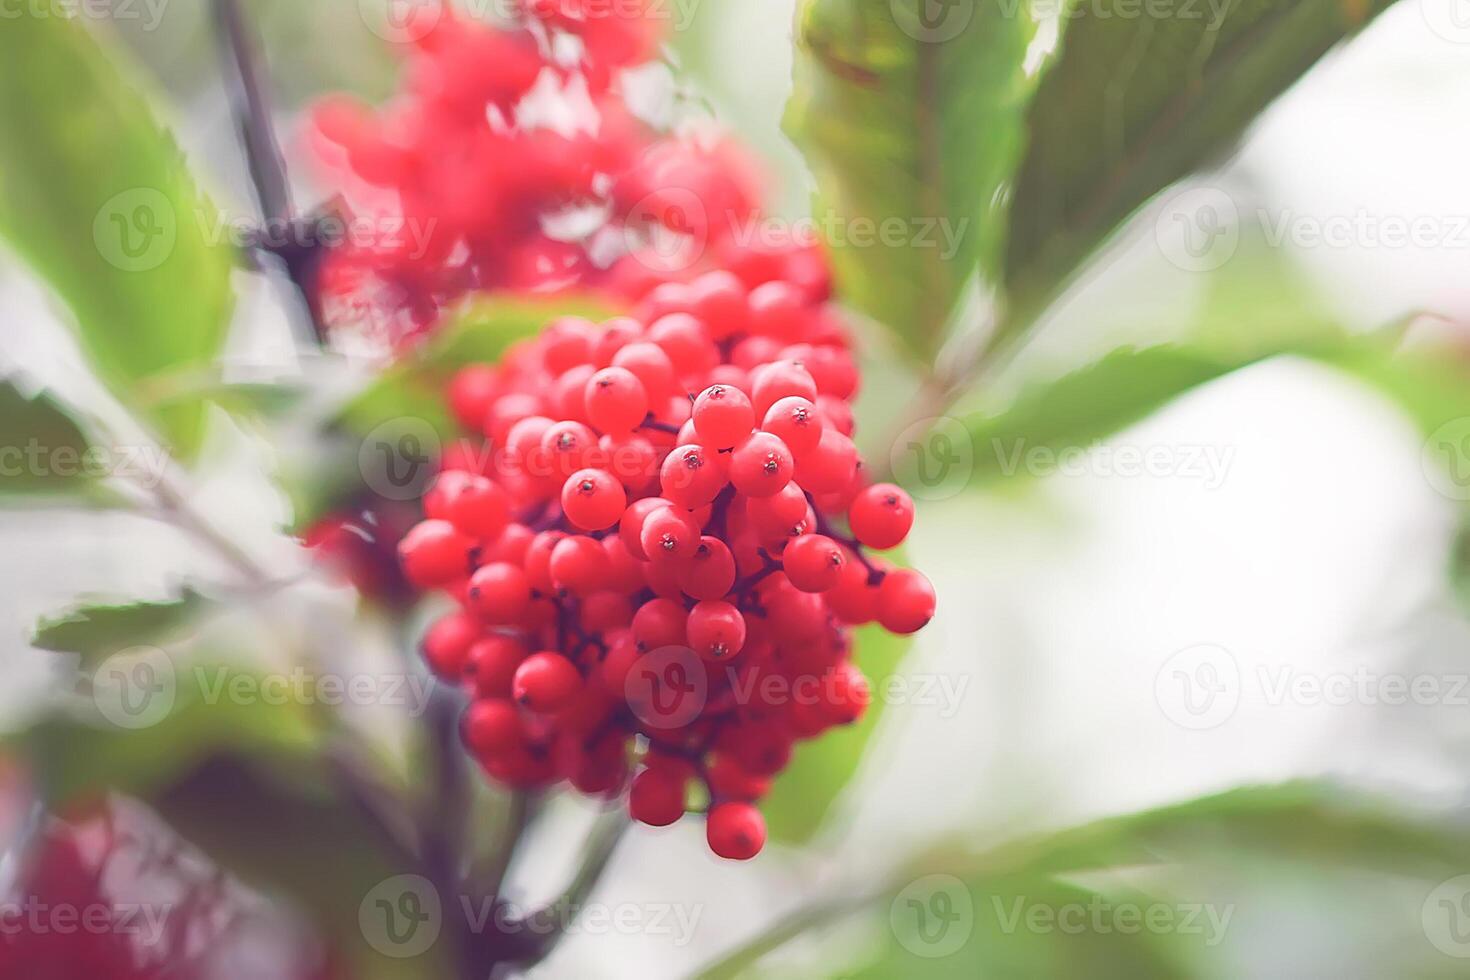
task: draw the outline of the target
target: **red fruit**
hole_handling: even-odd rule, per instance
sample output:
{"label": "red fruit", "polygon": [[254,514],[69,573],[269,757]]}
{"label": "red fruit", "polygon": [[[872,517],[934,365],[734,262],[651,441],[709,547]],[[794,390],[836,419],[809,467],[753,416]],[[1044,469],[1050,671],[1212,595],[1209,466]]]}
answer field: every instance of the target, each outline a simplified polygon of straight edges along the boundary
{"label": "red fruit", "polygon": [[468,671],[473,678],[477,695],[482,698],[507,698],[511,696],[514,673],[526,657],[527,651],[523,644],[511,637],[501,634],[492,634],[473,644],[468,655]]}
{"label": "red fruit", "polygon": [[917,632],[932,620],[936,607],[935,593],[928,579],[915,569],[897,569],[887,574],[878,590],[877,620],[884,628],[896,634],[905,635]]}
{"label": "red fruit", "polygon": [[728,546],[718,538],[707,535],[701,538],[693,554],[679,567],[679,585],[687,595],[700,600],[709,600],[722,598],[729,593],[736,580],[736,562]]}
{"label": "red fruit", "polygon": [[482,627],[474,618],[461,612],[455,612],[441,617],[427,631],[422,642],[422,650],[426,661],[435,675],[450,682],[457,682],[465,672],[471,647],[481,635]]}
{"label": "red fruit", "polygon": [[820,535],[811,534],[795,538],[788,543],[782,555],[783,568],[788,579],[795,588],[808,593],[824,593],[836,587],[841,579],[847,560],[842,547],[830,538]]}
{"label": "red fruit", "polygon": [[554,424],[545,431],[541,439],[540,449],[547,468],[545,472],[530,471],[532,476],[555,476],[568,477],[579,470],[596,465],[598,453],[598,440],[596,434],[584,424],[574,421],[562,421]]}
{"label": "red fruit", "polygon": [[692,557],[700,541],[700,527],[690,512],[678,507],[670,507],[652,509],[644,521],[639,539],[642,551],[649,560]]}
{"label": "red fruit", "polygon": [[857,468],[857,452],[852,440],[831,428],[823,428],[817,449],[801,458],[796,466],[796,478],[803,488],[815,494],[833,493],[847,488],[855,479]]}
{"label": "red fruit", "polygon": [[683,604],[668,598],[659,597],[651,600],[636,610],[632,622],[632,635],[641,650],[650,651],[672,646],[684,646],[687,641],[687,614]]}
{"label": "red fruit", "polygon": [[905,491],[893,484],[877,484],[862,491],[856,496],[849,510],[848,517],[853,533],[862,544],[878,550],[886,550],[901,544],[911,530],[914,519],[914,507],[912,499]]}
{"label": "red fruit", "polygon": [[498,699],[488,699],[472,702],[466,711],[462,721],[462,733],[467,746],[478,755],[495,755],[503,753],[519,745],[522,740],[522,726],[518,710],[510,701]]}
{"label": "red fruit", "polygon": [[705,375],[720,364],[720,354],[703,323],[695,317],[682,313],[672,313],[656,320],[649,328],[648,339],[660,347],[668,357],[677,375],[681,377]]}
{"label": "red fruit", "polygon": [[755,414],[749,398],[737,388],[720,385],[715,385],[704,390],[693,404],[692,420],[700,441],[706,445],[718,449],[735,446],[749,438],[755,423]]}
{"label": "red fruit", "polygon": [[530,655],[517,669],[512,684],[512,693],[516,702],[540,715],[553,713],[569,705],[576,697],[582,687],[582,677],[569,659],[555,652],[545,651]]}
{"label": "red fruit", "polygon": [[648,518],[658,509],[672,506],[669,501],[658,497],[648,497],[634,502],[628,506],[619,522],[619,536],[629,553],[638,561],[646,561],[648,557],[641,540],[642,530]]}
{"label": "red fruit", "polygon": [[455,375],[450,384],[448,398],[451,410],[461,427],[472,432],[480,431],[499,392],[498,371],[489,365],[473,364],[463,368]]}
{"label": "red fruit", "polygon": [[747,293],[743,283],[731,273],[720,270],[704,274],[688,286],[687,293],[687,309],[704,323],[713,339],[722,339],[746,331],[750,313]]}
{"label": "red fruit", "polygon": [[511,500],[505,490],[488,478],[466,474],[446,491],[447,500],[445,506],[448,519],[465,535],[477,538],[496,538],[504,531],[510,520]]}
{"label": "red fruit", "polygon": [[420,523],[410,530],[399,543],[398,550],[405,574],[413,584],[422,588],[433,588],[447,585],[469,574],[477,546],[474,540],[463,535],[452,525],[446,521],[430,519]]}
{"label": "red fruit", "polygon": [[815,405],[807,399],[797,396],[790,396],[776,401],[765,414],[762,424],[764,430],[780,438],[798,459],[817,449],[824,425]]}
{"label": "red fruit", "polygon": [[746,619],[735,606],[727,602],[715,600],[706,600],[697,603],[689,613],[687,623],[688,644],[704,659],[717,662],[730,659],[740,652],[746,641]]}
{"label": "red fruit", "polygon": [[796,467],[790,451],[780,438],[765,432],[756,432],[734,450],[729,466],[729,478],[738,491],[752,498],[761,498],[776,494],[789,484]]}
{"label": "red fruit", "polygon": [[627,368],[613,366],[598,371],[585,382],[584,395],[587,419],[595,427],[605,433],[622,433],[631,431],[641,424],[648,413],[649,399],[643,383]]}
{"label": "red fruit", "polygon": [[581,535],[570,535],[559,541],[551,552],[549,570],[553,582],[557,587],[579,596],[587,596],[606,588],[611,570],[610,561],[600,541]]}
{"label": "red fruit", "polygon": [[562,508],[568,520],[578,528],[587,531],[605,530],[615,524],[622,515],[627,505],[626,493],[621,483],[605,470],[588,468],[575,472],[566,480],[561,493]]}
{"label": "red fruit", "polygon": [[751,333],[789,343],[801,337],[806,317],[806,301],[800,290],[785,282],[773,281],[761,285],[751,292],[749,300]]}
{"label": "red fruit", "polygon": [[866,678],[856,666],[849,662],[836,665],[825,677],[822,687],[825,696],[822,705],[825,717],[833,724],[852,724],[859,720],[865,712],[871,700],[871,692]]}
{"label": "red fruit", "polygon": [[752,372],[753,388],[753,401],[758,415],[763,418],[774,404],[784,398],[799,397],[815,402],[817,391],[815,382],[803,366],[793,361],[775,361]]}
{"label": "red fruit", "polygon": [[656,827],[668,826],[678,821],[685,813],[686,782],[677,772],[664,768],[644,768],[633,780],[629,801],[630,815],[637,821]]}
{"label": "red fruit", "polygon": [[730,802],[716,805],[710,811],[707,818],[707,841],[712,852],[720,857],[733,860],[748,860],[756,856],[763,848],[766,840],[766,824],[760,812],[754,805],[743,802]]}
{"label": "red fruit", "polygon": [[660,473],[662,496],[687,509],[692,509],[711,503],[728,483],[723,462],[714,451],[700,445],[685,445],[674,449],[664,461]]}
{"label": "red fruit", "polygon": [[516,625],[525,617],[531,598],[531,587],[523,570],[508,563],[492,563],[479,568],[470,578],[466,598],[469,606],[483,622],[493,625]]}
{"label": "red fruit", "polygon": [[765,796],[770,791],[771,783],[770,778],[754,776],[741,769],[728,754],[719,753],[708,767],[707,775],[712,796],[718,801],[733,801],[752,802]]}
{"label": "red fruit", "polygon": [[648,341],[635,341],[624,346],[613,356],[612,365],[629,371],[639,379],[651,402],[662,397],[668,397],[679,392],[673,363],[661,347]]}

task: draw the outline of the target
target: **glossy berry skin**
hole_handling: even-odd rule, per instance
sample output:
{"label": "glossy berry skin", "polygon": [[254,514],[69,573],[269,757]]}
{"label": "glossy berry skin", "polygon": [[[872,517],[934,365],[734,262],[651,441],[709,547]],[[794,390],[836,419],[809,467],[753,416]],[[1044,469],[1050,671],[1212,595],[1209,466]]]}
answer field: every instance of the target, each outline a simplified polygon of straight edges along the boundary
{"label": "glossy berry skin", "polygon": [[791,453],[784,441],[769,433],[761,432],[752,435],[734,450],[729,467],[730,480],[739,492],[751,498],[767,497],[779,492],[790,483],[796,465]]}
{"label": "glossy berry skin", "polygon": [[627,505],[626,493],[621,483],[604,469],[582,469],[568,477],[561,492],[561,503],[568,520],[578,528],[585,531],[598,531],[606,529],[617,523]]}
{"label": "glossy berry skin", "polygon": [[633,779],[629,803],[630,815],[639,822],[655,827],[669,826],[678,821],[685,813],[685,781],[679,774],[663,768],[646,768]]}
{"label": "glossy berry skin", "polygon": [[849,510],[849,522],[854,534],[862,544],[878,550],[886,550],[901,544],[907,537],[914,521],[914,507],[912,499],[905,491],[893,484],[878,484],[865,489],[856,496]]}
{"label": "glossy berry skin", "polygon": [[824,423],[813,402],[800,396],[788,396],[777,401],[766,411],[762,424],[763,429],[781,439],[795,456],[802,456],[815,451],[820,442]]}
{"label": "glossy berry skin", "polygon": [[550,651],[532,654],[517,668],[512,685],[512,694],[515,701],[529,710],[541,714],[548,714],[568,706],[581,688],[582,680],[577,668],[566,657]]}
{"label": "glossy berry skin", "polygon": [[712,503],[727,483],[725,465],[716,452],[701,446],[692,444],[677,447],[669,454],[660,470],[661,496],[688,510]]}
{"label": "glossy berry skin", "polygon": [[891,632],[902,635],[912,634],[923,628],[935,615],[936,597],[932,586],[926,577],[913,569],[899,569],[888,574],[879,588],[877,617],[880,624]]}
{"label": "glossy berry skin", "polygon": [[710,811],[707,818],[707,840],[712,852],[720,857],[731,860],[748,860],[755,857],[764,847],[767,834],[765,822],[759,810],[750,803],[739,802],[717,804]]}
{"label": "glossy berry skin", "polygon": [[687,623],[687,639],[691,648],[705,660],[717,662],[728,660],[740,653],[746,642],[747,629],[744,617],[735,606],[727,602],[716,600],[705,600],[697,603],[689,613]]}
{"label": "glossy berry skin", "polygon": [[623,433],[632,431],[644,420],[649,408],[649,399],[643,384],[635,374],[625,368],[610,366],[592,374],[585,384],[584,403],[588,422],[600,431],[607,433]]}
{"label": "glossy berry skin", "polygon": [[445,504],[445,516],[461,533],[469,537],[484,539],[497,537],[510,522],[510,497],[500,486],[487,478],[470,474],[462,474],[448,494]]}
{"label": "glossy berry skin", "polygon": [[472,616],[458,611],[443,616],[433,624],[425,635],[421,645],[425,660],[437,678],[456,682],[468,666],[469,651],[481,634],[481,626]]}
{"label": "glossy berry skin", "polygon": [[824,536],[812,534],[795,538],[788,543],[782,556],[783,564],[788,580],[795,588],[808,593],[824,593],[836,587],[842,579],[844,568],[847,562],[843,549],[833,540]]}
{"label": "glossy berry skin", "polygon": [[409,531],[399,543],[398,551],[406,575],[412,583],[422,588],[429,588],[446,585],[468,574],[473,554],[477,546],[474,540],[463,535],[450,522],[430,519],[419,524]]}
{"label": "glossy berry skin", "polygon": [[694,402],[692,416],[697,435],[703,443],[717,449],[733,447],[749,438],[755,423],[755,413],[748,396],[738,388],[725,385],[714,385],[704,390]]}
{"label": "glossy berry skin", "polygon": [[508,563],[494,563],[479,568],[470,578],[467,593],[468,604],[482,622],[492,625],[511,625],[520,621],[530,603],[531,591],[526,575],[520,568]]}
{"label": "glossy berry skin", "polygon": [[483,699],[472,702],[466,711],[462,724],[463,737],[466,744],[475,754],[491,754],[503,752],[517,745],[522,740],[522,727],[518,710],[510,701],[498,699]]}

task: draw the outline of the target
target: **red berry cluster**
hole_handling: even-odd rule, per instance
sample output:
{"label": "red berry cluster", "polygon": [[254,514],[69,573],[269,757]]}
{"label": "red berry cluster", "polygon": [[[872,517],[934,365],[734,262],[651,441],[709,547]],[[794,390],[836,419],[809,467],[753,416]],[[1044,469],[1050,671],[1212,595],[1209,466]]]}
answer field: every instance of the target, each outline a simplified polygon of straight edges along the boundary
{"label": "red berry cluster", "polygon": [[851,436],[858,374],[845,332],[831,311],[789,283],[775,281],[750,289],[731,272],[717,271],[652,290],[632,315],[599,324],[566,317],[510,351],[499,366],[467,366],[447,392],[454,415],[473,436],[455,448],[424,501],[426,516],[400,543],[403,566],[413,584],[450,592],[461,608],[432,625],[423,646],[433,671],[472,690],[462,735],[490,776],[514,786],[540,786],[565,778],[583,793],[615,798],[630,784],[631,816],[655,827],[674,823],[693,805],[706,807],[709,847],[724,858],[749,859],[762,848],[766,830],[755,804],[789,760],[794,744],[861,717],[871,694],[853,656],[851,626],[875,621],[894,633],[915,633],[934,615],[935,595],[925,577],[866,554],[899,546],[914,523],[913,501],[896,485],[868,485]]}
{"label": "red berry cluster", "polygon": [[825,263],[811,250],[753,248],[731,233],[756,213],[761,187],[755,167],[741,148],[724,137],[662,136],[630,110],[623,88],[624,71],[653,59],[662,35],[659,3],[646,16],[626,3],[586,3],[579,0],[521,0],[515,22],[494,26],[445,10],[422,31],[412,30],[405,84],[398,98],[377,109],[348,96],[334,96],[316,105],[307,134],[315,156],[355,214],[384,232],[330,249],[317,272],[317,314],[334,332],[366,332],[375,342],[397,344],[432,328],[443,308],[466,293],[490,291],[554,294],[574,289],[638,296],[659,278],[649,267],[670,266],[664,242],[671,237],[689,247],[671,262],[682,271],[703,255],[747,278],[783,278],[819,292],[827,288]]}

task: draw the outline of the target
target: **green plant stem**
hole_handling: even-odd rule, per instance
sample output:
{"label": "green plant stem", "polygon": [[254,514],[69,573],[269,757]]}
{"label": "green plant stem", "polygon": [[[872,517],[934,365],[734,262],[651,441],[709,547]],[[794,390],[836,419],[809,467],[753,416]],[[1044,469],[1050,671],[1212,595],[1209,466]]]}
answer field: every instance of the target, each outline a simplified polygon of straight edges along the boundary
{"label": "green plant stem", "polygon": [[732,949],[698,972],[699,980],[734,980],[762,958],[808,930],[827,925],[874,902],[877,897],[871,894],[854,894],[835,898],[829,902],[810,906],[782,919],[771,928]]}
{"label": "green plant stem", "polygon": [[530,934],[544,937],[525,961],[529,965],[539,962],[551,954],[564,938],[568,927],[575,922],[587,900],[601,879],[631,825],[625,810],[617,810],[603,815],[589,836],[578,871],[561,896],[530,916],[528,921]]}

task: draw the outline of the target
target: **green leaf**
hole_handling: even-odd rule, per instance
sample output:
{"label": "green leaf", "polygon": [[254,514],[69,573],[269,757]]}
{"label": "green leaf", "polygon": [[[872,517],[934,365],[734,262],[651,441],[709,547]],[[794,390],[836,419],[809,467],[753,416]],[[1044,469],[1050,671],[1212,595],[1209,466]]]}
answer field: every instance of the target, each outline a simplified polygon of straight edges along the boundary
{"label": "green leaf", "polygon": [[856,772],[866,748],[884,712],[883,685],[894,675],[912,643],[909,637],[895,636],[872,624],[856,631],[856,660],[872,684],[873,698],[863,718],[853,726],[827,731],[820,738],[799,744],[789,765],[776,780],[769,796],[761,805],[772,839],[789,843],[804,843],[821,828],[835,801]]}
{"label": "green leaf", "polygon": [[398,361],[347,405],[339,419],[350,430],[362,435],[385,423],[402,419],[420,419],[430,424],[444,441],[456,436],[458,429],[447,410],[445,387],[458,369],[470,363],[496,363],[513,342],[536,335],[551,321],[562,316],[581,316],[598,321],[614,314],[607,307],[589,299],[538,300],[506,297],[473,300],[446,321],[423,346]]}
{"label": "green leaf", "polygon": [[118,604],[82,604],[39,622],[32,638],[32,645],[43,650],[81,655],[83,665],[94,663],[113,654],[144,643],[160,645],[190,629],[200,615],[215,604],[193,591],[186,591],[177,599],[159,602],[138,602]]}
{"label": "green leaf", "polygon": [[805,153],[820,190],[814,205],[818,227],[826,232],[844,299],[893,330],[918,360],[929,361],[964,290],[978,273],[992,281],[998,277],[1010,196],[1007,191],[1023,152],[1025,111],[1040,78],[1040,66],[1025,64],[1038,25],[1030,4],[991,0],[945,5],[941,18],[925,20],[938,6],[924,0],[803,0],[797,11],[795,87],[784,128]]}
{"label": "green leaf", "polygon": [[240,696],[219,680],[256,676],[239,668],[195,661],[178,663],[162,650],[111,657],[78,679],[78,693],[88,695],[74,713],[53,712],[20,734],[16,742],[32,763],[42,798],[54,805],[112,790],[144,798],[190,773],[210,757],[223,752],[279,762],[309,760],[318,742],[317,727],[304,704],[265,695],[270,690],[253,684],[251,696]]}
{"label": "green leaf", "polygon": [[1162,0],[1144,7],[1142,16],[1128,17],[1084,4],[1073,10],[1062,38],[1062,51],[1043,81],[1029,112],[1027,153],[1016,178],[1009,240],[1004,261],[1006,286],[1029,316],[1046,303],[1099,244],[1155,193],[1226,154],[1256,116],[1334,46],[1387,8],[1393,0],[1240,0],[1221,6],[1190,0]]}
{"label": "green leaf", "polygon": [[207,407],[197,395],[179,393],[197,388],[197,376],[211,373],[225,337],[233,300],[230,283],[233,254],[222,242],[209,242],[211,230],[222,227],[219,216],[193,185],[180,150],[154,119],[145,99],[79,21],[43,4],[29,4],[0,30],[0,236],[37,270],[75,314],[78,337],[102,378],[155,425],[173,453],[187,457],[198,448]]}
{"label": "green leaf", "polygon": [[100,458],[79,426],[58,403],[43,393],[28,397],[11,381],[0,382],[0,498],[65,495],[69,498],[96,497]]}

